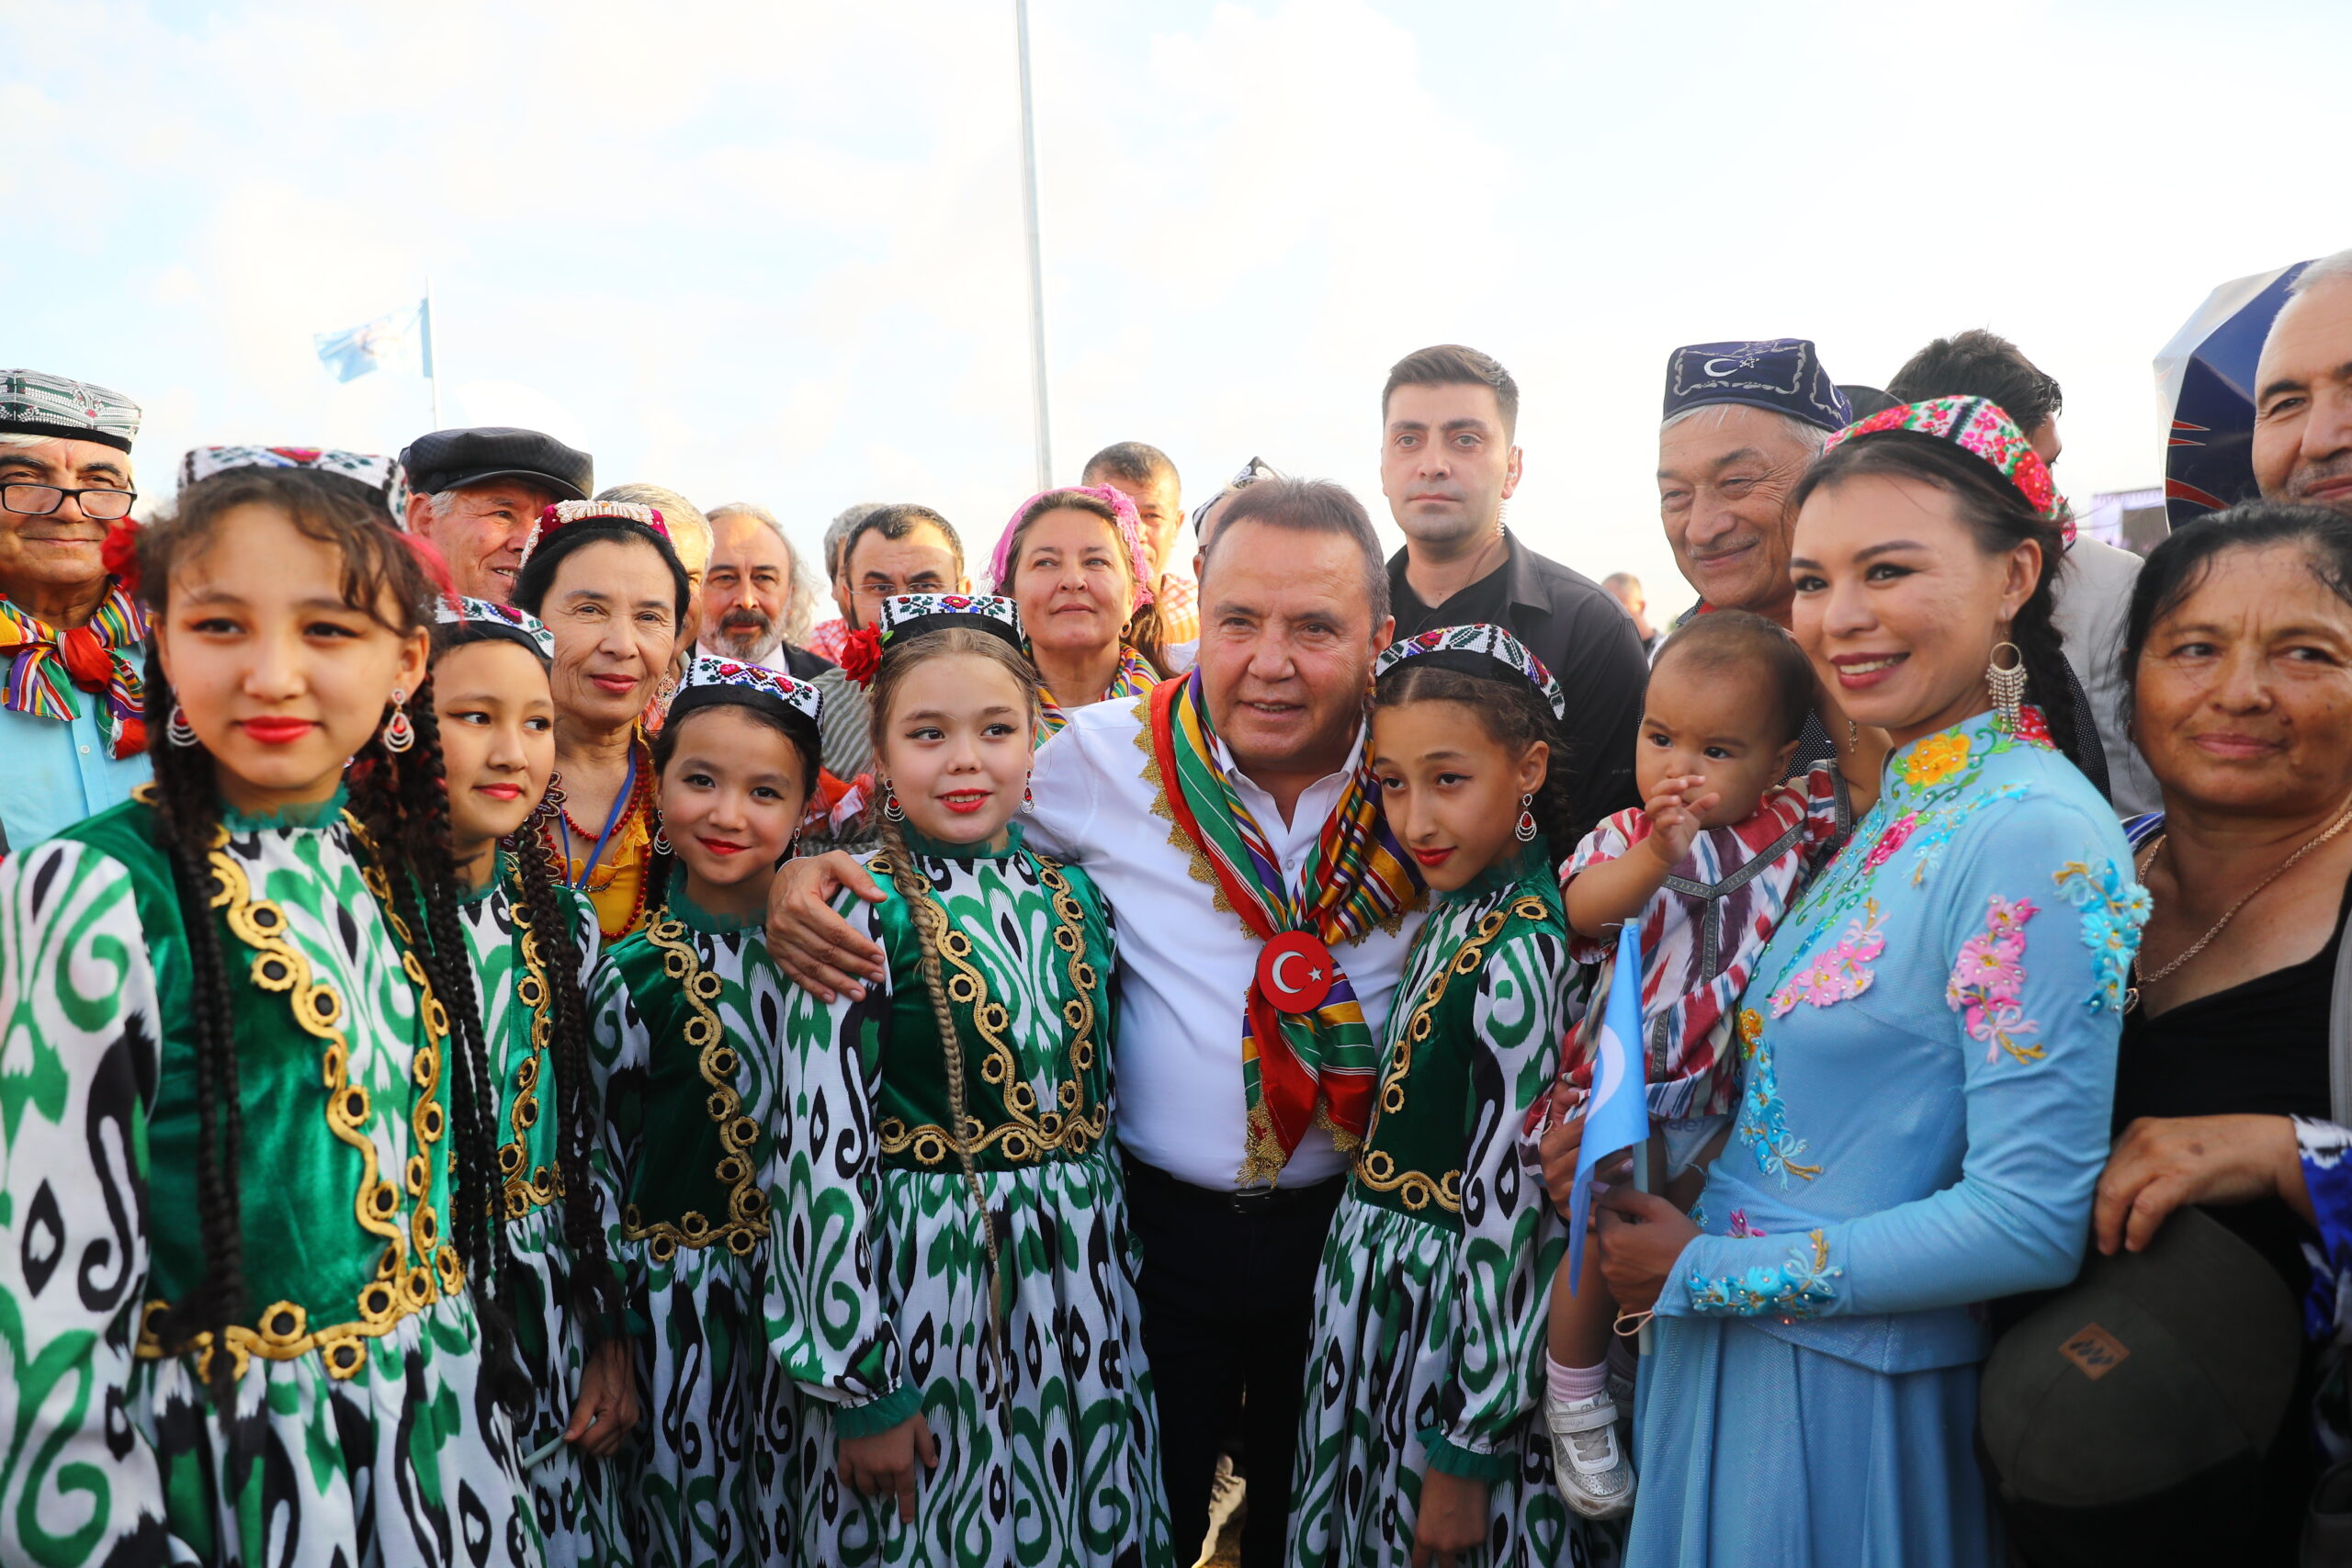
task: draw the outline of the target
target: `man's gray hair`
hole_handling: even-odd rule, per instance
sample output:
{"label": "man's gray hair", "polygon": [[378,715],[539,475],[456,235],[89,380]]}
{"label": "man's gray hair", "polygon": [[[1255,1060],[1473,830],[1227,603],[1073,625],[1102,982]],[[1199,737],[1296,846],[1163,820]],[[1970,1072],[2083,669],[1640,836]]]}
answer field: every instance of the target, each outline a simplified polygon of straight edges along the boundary
{"label": "man's gray hair", "polygon": [[[0,447],[25,448],[45,445],[61,438],[56,436],[18,432],[0,432]],[[126,474],[133,475],[133,481],[135,485],[135,474],[130,455],[126,452],[121,458]]]}
{"label": "man's gray hair", "polygon": [[660,512],[673,538],[681,530],[699,535],[702,544],[701,557],[707,562],[716,543],[708,520],[700,509],[683,495],[665,487],[641,482],[612,486],[595,495],[594,500],[648,505]]}
{"label": "man's gray hair", "polygon": [[797,647],[803,646],[814,621],[817,602],[815,585],[800,569],[798,553],[781,521],[770,510],[750,502],[733,502],[713,508],[707,515],[715,536],[716,525],[724,518],[747,515],[768,527],[784,545],[791,566],[786,612],[781,627],[786,641]]}
{"label": "man's gray hair", "polygon": [[1711,415],[1718,424],[1729,411],[1753,409],[1772,418],[1781,426],[1791,440],[1805,448],[1808,462],[1819,457],[1827,441],[1830,431],[1779,410],[1741,403],[1721,402],[1704,404],[1682,410],[1663,421],[1660,429],[1662,434],[1685,423]]}
{"label": "man's gray hair", "polygon": [[1295,534],[1321,534],[1345,538],[1355,546],[1363,563],[1372,626],[1375,628],[1392,616],[1392,592],[1387,570],[1375,530],[1359,500],[1335,481],[1282,477],[1240,489],[1228,506],[1203,555],[1201,569],[1204,595],[1213,568],[1234,525],[1250,521]]}
{"label": "man's gray hair", "polygon": [[2290,299],[2300,296],[2318,284],[2341,278],[2352,277],[2352,248],[2348,248],[2317,259],[2311,263],[2290,286],[2287,296]]}

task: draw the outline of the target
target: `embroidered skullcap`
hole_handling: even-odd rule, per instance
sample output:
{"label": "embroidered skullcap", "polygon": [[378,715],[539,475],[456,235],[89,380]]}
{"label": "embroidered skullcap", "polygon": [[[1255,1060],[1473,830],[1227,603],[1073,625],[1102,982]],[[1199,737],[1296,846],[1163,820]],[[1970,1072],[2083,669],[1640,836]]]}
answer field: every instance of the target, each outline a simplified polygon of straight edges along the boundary
{"label": "embroidered skullcap", "polygon": [[1510,633],[1498,626],[1485,623],[1427,630],[1412,637],[1394,642],[1377,658],[1374,672],[1375,681],[1408,660],[1424,660],[1434,665],[1488,679],[1525,681],[1538,689],[1557,721],[1565,718],[1565,693],[1540,660]]}
{"label": "embroidered skullcap", "polygon": [[557,649],[552,634],[536,616],[516,608],[477,598],[456,596],[440,599],[435,607],[436,624],[459,628],[465,635],[456,639],[458,644],[495,638],[512,641],[534,653],[542,662],[551,664]]}
{"label": "embroidered skullcap", "polygon": [[2075,533],[2071,507],[2056,490],[2049,468],[2008,414],[1990,400],[1980,397],[1947,396],[1890,408],[1839,431],[1826,442],[1824,454],[1845,444],[1890,432],[1907,432],[1950,442],[1988,464],[2018,491],[2031,511],[2061,530],[2070,545]]}
{"label": "embroidered skullcap", "polygon": [[91,441],[129,453],[140,427],[142,413],[138,404],[109,389],[30,369],[0,369],[0,433]]}
{"label": "embroidered skullcap", "polygon": [[667,541],[672,536],[661,512],[646,504],[606,501],[565,501],[547,505],[524,543],[517,570],[527,564],[534,550],[548,536],[573,524],[601,520],[616,521],[647,529]]}
{"label": "embroidered skullcap", "polygon": [[1020,614],[1015,602],[1009,597],[958,594],[922,593],[891,597],[881,604],[878,638],[883,645],[960,626],[985,631],[1003,638],[1026,656]]}
{"label": "embroidered skullcap", "polygon": [[390,508],[398,472],[396,462],[388,457],[328,449],[290,446],[210,446],[190,449],[182,458],[178,478],[182,490],[221,472],[252,468],[296,468],[351,479],[371,491]]}
{"label": "embroidered skullcap", "polygon": [[671,725],[698,708],[729,704],[764,708],[775,714],[816,745],[822,705],[822,695],[813,684],[754,663],[698,655],[689,664],[667,714]]}
{"label": "embroidered skullcap", "polygon": [[1717,404],[1736,404],[1771,410],[1834,433],[1849,424],[1853,417],[1846,396],[1822,367],[1815,344],[1807,339],[1781,339],[1692,344],[1678,348],[1670,354],[1663,417],[1668,419],[1692,409]]}
{"label": "embroidered skullcap", "polygon": [[1196,537],[1202,534],[1208,513],[1221,502],[1257,482],[1283,478],[1282,474],[1261,457],[1254,456],[1223,488],[1195,507],[1190,514],[1190,522]]}
{"label": "embroidered skullcap", "polygon": [[1113,486],[1061,486],[1032,495],[1014,509],[991,554],[990,577],[997,594],[1009,594],[1014,574],[1014,564],[1009,557],[1023,520],[1040,502],[1065,496],[1080,497],[1107,505],[1114,513],[1113,525],[1125,547],[1131,570],[1132,592],[1128,608],[1131,615],[1152,600],[1148,547],[1133,499]]}

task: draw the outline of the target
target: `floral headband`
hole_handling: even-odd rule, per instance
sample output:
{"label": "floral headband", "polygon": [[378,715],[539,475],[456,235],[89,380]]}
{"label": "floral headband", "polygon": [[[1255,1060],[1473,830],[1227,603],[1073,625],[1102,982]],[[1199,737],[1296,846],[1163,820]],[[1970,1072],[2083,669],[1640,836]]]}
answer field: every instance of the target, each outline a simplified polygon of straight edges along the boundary
{"label": "floral headband", "polygon": [[552,662],[557,649],[551,632],[536,617],[519,609],[481,599],[459,596],[440,600],[435,606],[435,622],[513,641],[535,653],[544,662]]}
{"label": "floral headband", "polygon": [[1438,666],[1491,679],[1512,677],[1531,682],[1541,694],[1556,720],[1565,720],[1565,694],[1544,664],[1513,635],[1499,626],[1483,623],[1427,631],[1410,638],[1392,643],[1378,658],[1374,673],[1376,680],[1408,660],[1426,657]]}
{"label": "floral headband", "polygon": [[779,705],[787,718],[802,721],[813,729],[820,720],[822,695],[813,684],[795,679],[787,674],[744,661],[699,656],[691,661],[668,711],[670,723],[695,708],[724,703],[766,703]]}
{"label": "floral headband", "polygon": [[639,525],[668,541],[672,536],[661,512],[645,504],[590,500],[559,502],[547,506],[525,540],[517,570],[529,560],[531,554],[548,536],[567,526],[585,521],[606,519]]}
{"label": "floral headband", "polygon": [[1128,613],[1132,614],[1152,601],[1148,548],[1133,499],[1110,486],[1067,486],[1038,492],[1017,506],[996,544],[990,561],[990,578],[998,594],[1009,593],[1015,570],[1010,557],[1015,536],[1030,509],[1049,497],[1079,496],[1108,505],[1114,513],[1114,525],[1127,551],[1134,585]]}
{"label": "floral headband", "polygon": [[183,454],[178,480],[183,489],[220,473],[251,468],[296,468],[352,479],[380,494],[390,505],[398,478],[398,465],[385,456],[327,449],[290,446],[210,446],[196,447]]}
{"label": "floral headband", "polygon": [[2073,545],[2076,532],[2071,506],[2057,491],[2050,469],[2009,415],[1991,400],[1980,397],[1947,396],[1889,408],[1832,434],[1824,446],[1825,454],[1848,442],[1891,431],[1906,431],[1948,441],[1986,462],[2014,487],[2038,516],[2060,528],[2067,546]]}

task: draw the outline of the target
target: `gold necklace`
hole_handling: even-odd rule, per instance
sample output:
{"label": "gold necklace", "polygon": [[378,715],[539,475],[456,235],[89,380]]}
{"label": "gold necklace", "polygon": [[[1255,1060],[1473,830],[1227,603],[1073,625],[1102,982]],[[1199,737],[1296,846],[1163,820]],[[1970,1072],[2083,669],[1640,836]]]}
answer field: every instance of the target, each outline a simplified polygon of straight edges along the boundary
{"label": "gold necklace", "polygon": [[[2249,901],[2315,850],[2329,841],[2352,822],[2352,804],[2348,804],[2327,829],[2298,849],[2222,913],[2219,919],[2194,943],[2170,962],[2151,973],[2143,971],[2139,954],[2135,953],[2132,965],[2134,983],[2126,998],[2125,1010],[2128,1014],[2137,1004],[2143,986],[2160,983],[2202,952]],[[2135,867],[2136,879],[2145,886],[2146,873],[2168,840],[2168,833],[2158,835]]]}

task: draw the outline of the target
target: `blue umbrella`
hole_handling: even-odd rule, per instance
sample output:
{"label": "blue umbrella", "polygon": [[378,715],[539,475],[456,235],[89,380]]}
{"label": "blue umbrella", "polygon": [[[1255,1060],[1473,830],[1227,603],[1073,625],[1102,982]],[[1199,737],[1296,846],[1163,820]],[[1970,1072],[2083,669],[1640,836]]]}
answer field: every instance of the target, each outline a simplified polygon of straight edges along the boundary
{"label": "blue umbrella", "polygon": [[2216,287],[2195,314],[2156,356],[2155,367],[2166,428],[2165,496],[2169,525],[2176,528],[2206,513],[2256,497],[2251,455],[2256,371],[2262,344],[2294,278],[2309,265],[2307,260]]}

